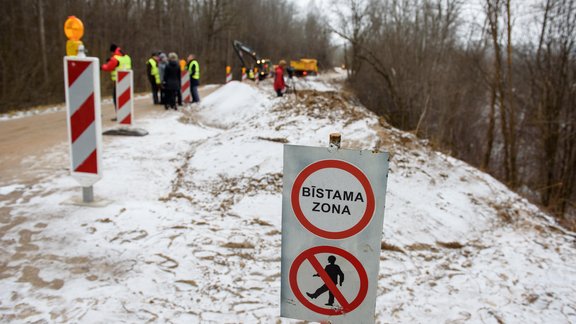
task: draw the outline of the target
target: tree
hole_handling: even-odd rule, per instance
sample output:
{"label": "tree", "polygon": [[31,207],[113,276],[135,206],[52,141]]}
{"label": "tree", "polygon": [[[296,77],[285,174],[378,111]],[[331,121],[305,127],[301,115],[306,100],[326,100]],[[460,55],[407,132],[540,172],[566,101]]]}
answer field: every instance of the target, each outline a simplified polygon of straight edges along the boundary
{"label": "tree", "polygon": [[576,8],[574,0],[555,1],[547,0],[542,8],[542,22],[539,39],[535,54],[526,56],[531,83],[531,98],[529,102],[532,112],[532,121],[538,133],[537,138],[538,148],[536,156],[538,162],[539,174],[537,184],[537,189],[540,194],[542,204],[558,215],[564,217],[568,209],[573,211],[576,207],[573,202],[576,182],[576,114],[574,110],[576,99],[576,64],[574,55],[576,36]]}

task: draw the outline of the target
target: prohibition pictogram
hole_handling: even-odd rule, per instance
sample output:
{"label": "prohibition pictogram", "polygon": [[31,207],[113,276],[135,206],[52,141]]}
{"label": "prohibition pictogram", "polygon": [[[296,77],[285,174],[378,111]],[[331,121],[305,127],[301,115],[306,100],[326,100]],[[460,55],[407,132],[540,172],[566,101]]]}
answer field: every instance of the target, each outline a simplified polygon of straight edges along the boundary
{"label": "prohibition pictogram", "polygon": [[[375,199],[373,190],[369,180],[363,172],[355,166],[344,161],[338,160],[322,160],[309,165],[300,172],[294,181],[291,193],[291,202],[292,208],[296,217],[303,226],[312,233],[321,237],[329,239],[344,239],[356,235],[366,227],[370,222],[375,210]],[[334,169],[341,170],[353,176],[354,180],[359,182],[365,193],[365,205],[364,212],[356,223],[349,227],[341,230],[329,230],[310,221],[311,215],[304,212],[300,200],[301,190],[305,181],[316,172],[327,169]]]}
{"label": "prohibition pictogram", "polygon": [[[341,315],[352,311],[361,305],[367,294],[368,288],[368,278],[365,270],[359,260],[350,253],[340,248],[329,246],[318,246],[306,250],[296,257],[290,269],[289,278],[291,289],[297,299],[307,308],[317,313],[325,315]],[[325,270],[317,259],[316,255],[322,253],[327,253],[332,254],[330,261],[331,264],[326,268],[329,269],[330,265],[334,266],[335,259],[334,254],[343,258],[351,264],[356,271],[359,279],[359,289],[355,298],[349,302],[336,284],[333,279],[334,273],[330,274]],[[318,275],[323,280],[324,285],[313,294],[307,293],[309,298],[316,298],[327,289],[330,294],[329,301],[326,305],[330,307],[325,308],[316,305],[306,298],[303,293],[303,289],[309,289],[309,287],[299,287],[297,276],[299,269],[306,260],[310,263]],[[332,307],[331,302],[335,298],[342,307],[338,308]],[[343,275],[340,270],[341,277],[340,286],[342,288]]]}

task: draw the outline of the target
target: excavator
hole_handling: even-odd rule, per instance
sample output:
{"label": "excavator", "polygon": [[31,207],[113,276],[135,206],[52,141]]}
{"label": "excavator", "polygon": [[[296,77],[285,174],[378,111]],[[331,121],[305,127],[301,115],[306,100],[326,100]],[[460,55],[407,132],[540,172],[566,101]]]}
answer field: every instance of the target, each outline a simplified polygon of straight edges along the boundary
{"label": "excavator", "polygon": [[[263,80],[269,75],[271,66],[269,59],[261,59],[254,50],[240,42],[234,39],[233,46],[235,51],[239,58],[242,63],[242,67],[246,68],[251,79],[255,78],[254,74],[257,74],[258,80]],[[255,64],[247,67],[244,57],[245,54],[251,57]],[[249,72],[252,71],[252,73]]]}

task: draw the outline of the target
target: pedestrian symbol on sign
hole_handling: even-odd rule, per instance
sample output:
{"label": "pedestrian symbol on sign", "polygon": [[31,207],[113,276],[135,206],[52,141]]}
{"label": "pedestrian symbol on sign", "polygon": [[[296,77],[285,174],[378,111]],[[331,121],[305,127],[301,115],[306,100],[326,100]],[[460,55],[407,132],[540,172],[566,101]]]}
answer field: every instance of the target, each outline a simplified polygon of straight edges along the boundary
{"label": "pedestrian symbol on sign", "polygon": [[[329,264],[324,268],[324,271],[334,284],[338,284],[342,286],[344,279],[344,274],[338,265],[335,264],[336,258],[334,255],[329,255],[328,260]],[[334,294],[329,290],[328,285],[324,284],[313,293],[306,293],[311,299],[315,299],[327,291],[329,291],[329,297],[328,302],[325,306],[333,306],[334,302]],[[321,276],[317,273],[312,276],[316,277]]]}
{"label": "pedestrian symbol on sign", "polygon": [[[291,288],[298,300],[307,308],[319,314],[330,315],[341,315],[354,311],[365,299],[368,289],[368,281],[366,271],[356,257],[344,250],[334,246],[317,246],[301,252],[295,260],[290,269],[289,279]],[[329,291],[328,302],[317,303],[311,300],[316,299],[326,292]],[[325,260],[326,255],[329,264],[323,267],[319,260]],[[318,284],[322,285],[312,293],[308,290],[316,288]],[[347,276],[347,284],[343,285],[345,272]],[[316,279],[311,278],[316,277],[321,278],[321,283]],[[336,264],[337,257],[338,255],[338,264]]]}

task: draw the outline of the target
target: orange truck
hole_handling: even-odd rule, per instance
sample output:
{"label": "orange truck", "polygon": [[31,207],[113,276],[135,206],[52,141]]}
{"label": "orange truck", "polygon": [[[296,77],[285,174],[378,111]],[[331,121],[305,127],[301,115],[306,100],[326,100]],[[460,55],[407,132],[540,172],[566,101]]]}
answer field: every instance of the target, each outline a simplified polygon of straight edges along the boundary
{"label": "orange truck", "polygon": [[314,59],[303,58],[297,61],[291,60],[290,62],[290,66],[294,71],[295,75],[298,76],[317,75],[318,73],[318,66],[317,61],[318,60]]}

